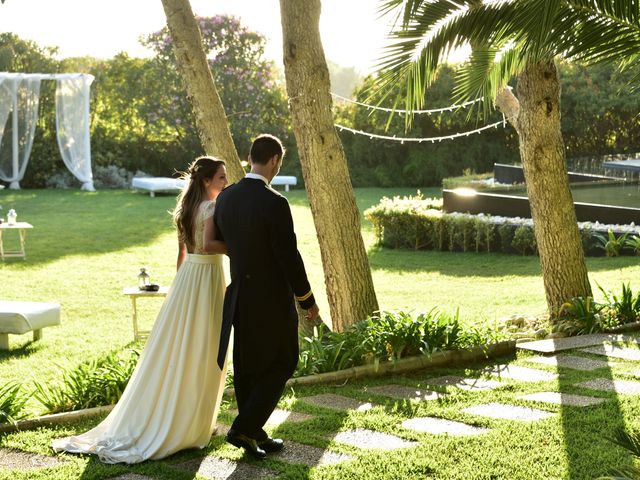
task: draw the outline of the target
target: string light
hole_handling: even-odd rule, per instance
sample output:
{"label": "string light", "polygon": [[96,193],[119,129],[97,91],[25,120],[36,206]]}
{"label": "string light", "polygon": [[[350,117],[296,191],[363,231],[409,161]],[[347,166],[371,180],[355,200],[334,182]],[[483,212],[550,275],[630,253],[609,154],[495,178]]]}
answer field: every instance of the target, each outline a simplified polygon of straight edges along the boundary
{"label": "string light", "polygon": [[354,100],[352,100],[334,93],[331,93],[332,96],[346,102],[351,103],[373,110],[403,114],[411,113],[416,114],[432,114],[452,111],[460,108],[464,108],[479,102],[483,101],[483,98],[479,98],[462,103],[458,105],[452,105],[447,107],[424,110],[415,110],[411,111],[381,107],[364,103]]}
{"label": "string light", "polygon": [[487,125],[471,131],[457,133],[445,136],[420,138],[388,136],[370,133],[350,128],[339,124],[335,124],[336,127],[342,131],[347,131],[355,134],[367,136],[371,139],[375,138],[385,140],[400,141],[401,143],[408,142],[416,142],[420,143],[426,141],[428,141],[432,143],[455,139],[461,137],[479,133],[492,128],[497,128],[500,126],[505,126],[504,120],[503,120]]}

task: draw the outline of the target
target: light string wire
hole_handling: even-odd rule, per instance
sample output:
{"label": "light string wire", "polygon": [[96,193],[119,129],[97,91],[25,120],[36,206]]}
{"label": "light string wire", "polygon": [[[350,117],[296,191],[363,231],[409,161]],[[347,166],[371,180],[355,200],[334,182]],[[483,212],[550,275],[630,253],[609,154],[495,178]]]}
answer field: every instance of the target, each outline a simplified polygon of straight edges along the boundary
{"label": "light string wire", "polygon": [[439,108],[423,110],[412,110],[412,111],[397,109],[376,106],[353,100],[347,98],[337,94],[331,93],[332,96],[343,101],[361,106],[371,110],[375,110],[394,113],[405,114],[409,113],[418,114],[432,114],[453,111],[460,108],[464,108],[484,100],[483,98],[479,98],[462,103],[462,104]]}

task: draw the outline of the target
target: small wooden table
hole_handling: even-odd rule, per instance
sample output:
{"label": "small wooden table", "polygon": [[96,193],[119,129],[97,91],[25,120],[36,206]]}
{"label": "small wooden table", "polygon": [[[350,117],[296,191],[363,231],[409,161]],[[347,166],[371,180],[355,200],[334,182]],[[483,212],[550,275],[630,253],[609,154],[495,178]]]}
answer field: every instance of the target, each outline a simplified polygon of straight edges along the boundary
{"label": "small wooden table", "polygon": [[[31,224],[24,222],[17,222],[11,225],[5,222],[0,224],[0,257],[3,261],[7,257],[21,257],[26,260],[25,242],[26,236],[26,230],[34,228]],[[6,230],[17,230],[19,236],[20,250],[8,251],[4,249],[3,240],[3,232]]]}
{"label": "small wooden table", "polygon": [[140,331],[138,327],[137,306],[137,298],[142,297],[166,297],[169,288],[163,285],[158,291],[154,292],[141,290],[137,287],[123,288],[123,294],[131,298],[132,306],[132,321],[133,325],[134,341],[145,338],[149,335],[150,331]]}

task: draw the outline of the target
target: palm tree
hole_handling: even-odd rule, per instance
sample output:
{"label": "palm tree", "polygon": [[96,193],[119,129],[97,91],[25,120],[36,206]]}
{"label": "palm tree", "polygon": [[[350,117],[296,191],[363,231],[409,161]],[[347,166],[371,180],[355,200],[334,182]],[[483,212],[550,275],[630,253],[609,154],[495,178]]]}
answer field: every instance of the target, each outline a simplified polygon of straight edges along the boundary
{"label": "palm tree", "polygon": [[[484,112],[488,113],[493,101],[518,133],[520,150],[537,242],[546,297],[550,315],[556,315],[560,306],[570,298],[592,296],[567,174],[564,147],[560,126],[560,87],[555,58],[592,62],[612,62],[620,69],[640,64],[640,0],[505,0],[495,1],[465,0],[381,0],[381,13],[397,15],[385,53],[381,59],[378,83],[383,89],[401,81],[406,95],[402,100],[408,110],[422,108],[426,89],[434,80],[438,66],[452,50],[469,44],[472,48],[471,56],[460,68],[456,76],[455,102],[484,96]],[[507,83],[514,75],[517,80],[516,96],[507,88]]]}

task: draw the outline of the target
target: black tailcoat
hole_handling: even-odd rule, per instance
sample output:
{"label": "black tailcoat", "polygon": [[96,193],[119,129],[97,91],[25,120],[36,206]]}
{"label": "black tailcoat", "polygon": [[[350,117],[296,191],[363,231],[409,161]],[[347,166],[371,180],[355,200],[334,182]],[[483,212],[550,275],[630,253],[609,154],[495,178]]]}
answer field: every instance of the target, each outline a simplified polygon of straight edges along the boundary
{"label": "black tailcoat", "polygon": [[227,289],[224,302],[223,322],[218,359],[219,366],[224,363],[232,324],[234,327],[234,369],[246,373],[258,373],[267,369],[276,361],[292,374],[298,361],[297,317],[294,301],[295,295],[302,308],[308,309],[315,303],[296,241],[290,207],[286,198],[259,179],[246,178],[226,189],[218,196],[214,217],[217,238],[226,241],[231,270],[231,282]]}

